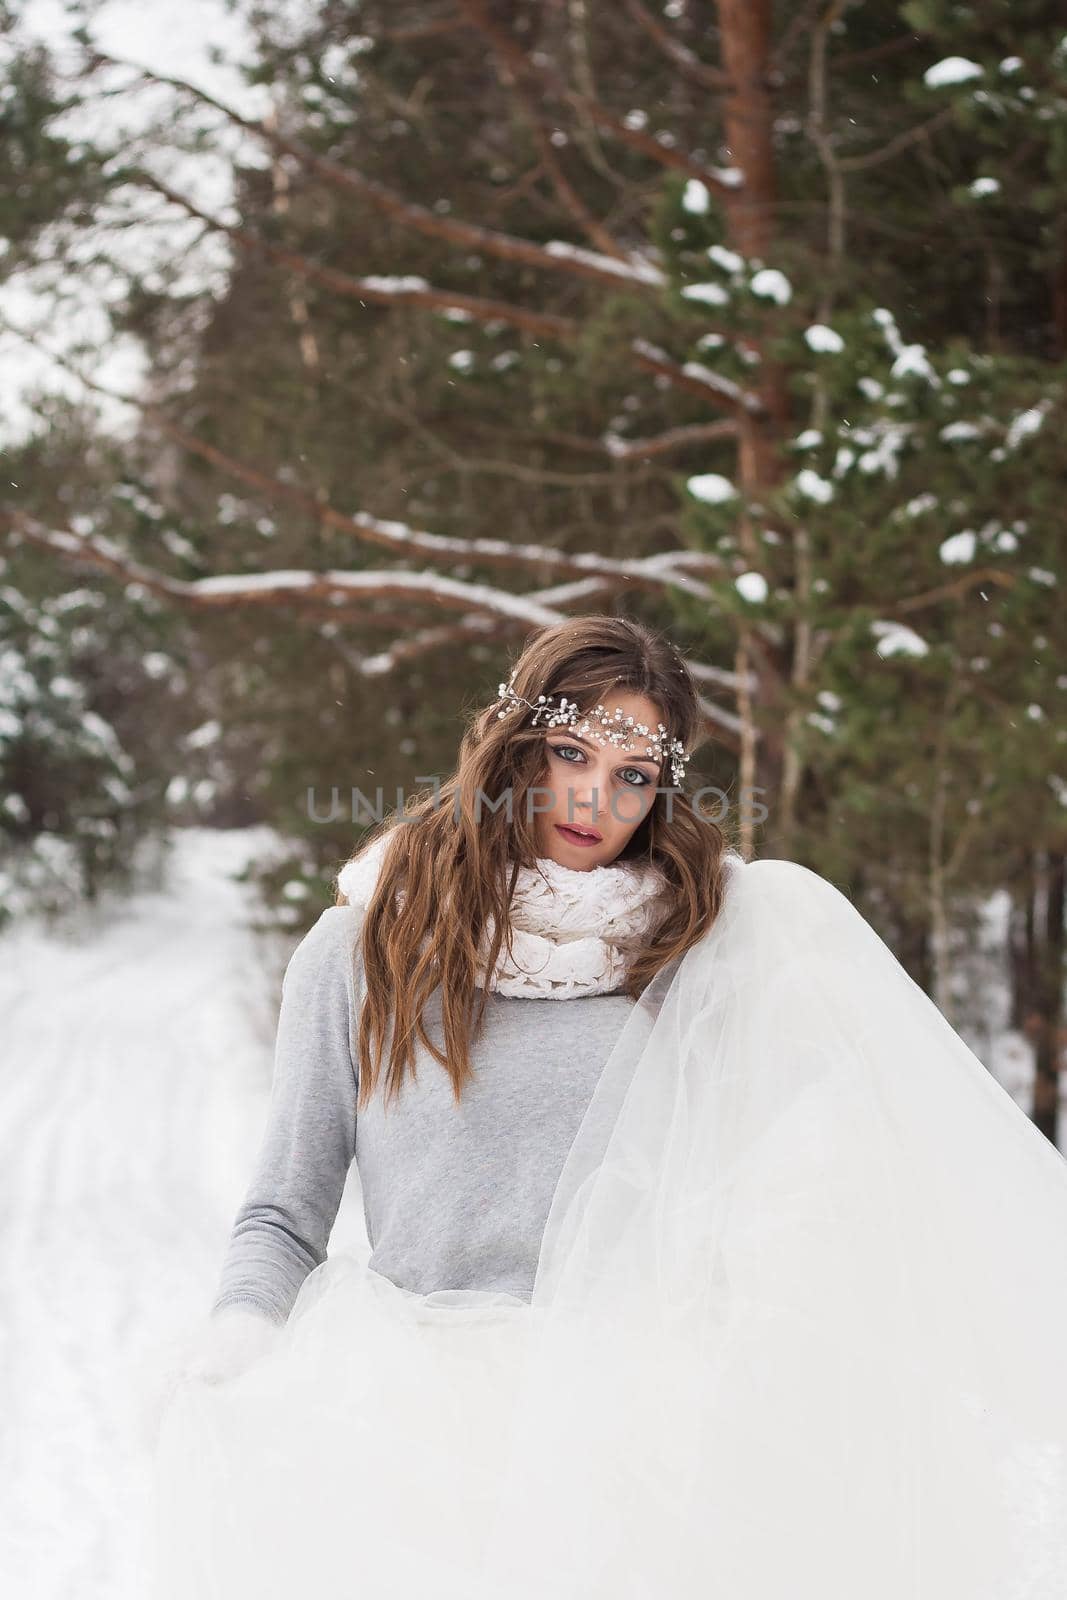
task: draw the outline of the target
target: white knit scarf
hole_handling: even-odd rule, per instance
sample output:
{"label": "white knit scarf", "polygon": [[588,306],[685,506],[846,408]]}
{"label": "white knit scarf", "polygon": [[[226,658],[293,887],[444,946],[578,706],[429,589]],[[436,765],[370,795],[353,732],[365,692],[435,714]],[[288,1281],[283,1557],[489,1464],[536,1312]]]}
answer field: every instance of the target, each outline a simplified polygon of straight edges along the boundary
{"label": "white knit scarf", "polygon": [[[520,867],[511,908],[513,960],[503,947],[487,987],[509,996],[535,998],[559,998],[613,992],[623,984],[632,952],[663,915],[667,880],[653,863],[620,860],[582,872],[541,856],[534,867]],[[336,883],[350,905],[366,906],[372,896],[390,833],[381,835],[339,872]],[[476,981],[483,987],[488,950],[494,929],[491,917],[480,942],[481,972]]]}

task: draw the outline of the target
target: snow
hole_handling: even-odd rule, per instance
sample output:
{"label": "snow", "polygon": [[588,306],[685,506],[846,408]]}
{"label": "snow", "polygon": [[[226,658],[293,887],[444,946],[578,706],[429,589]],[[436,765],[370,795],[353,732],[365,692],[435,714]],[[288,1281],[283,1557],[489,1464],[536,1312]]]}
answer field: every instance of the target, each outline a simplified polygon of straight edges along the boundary
{"label": "snow", "polygon": [[999,180],[993,177],[983,176],[975,179],[969,186],[969,191],[971,195],[979,198],[998,193],[1001,187]]}
{"label": "snow", "polygon": [[1005,445],[1009,448],[1015,448],[1022,439],[1031,435],[1041,428],[1049,403],[1046,401],[1014,416],[1005,438]]}
{"label": "snow", "polygon": [[183,742],[188,748],[195,749],[205,748],[214,743],[222,736],[222,725],[218,719],[210,719],[187,734]]}
{"label": "snow", "polygon": [[[234,877],[252,858],[274,853],[278,838],[266,829],[227,831],[180,829],[162,887],[72,913],[60,928],[17,923],[0,933],[0,1005],[4,1019],[3,1130],[5,1334],[4,1365],[5,1495],[0,1524],[0,1570],[5,1594],[28,1600],[149,1600],[151,1473],[140,1410],[162,1349],[207,1314],[232,1222],[246,1185],[267,1114],[281,973],[296,936],[254,933],[255,892]],[[358,1195],[347,1192],[342,1233],[360,1242]]]}
{"label": "snow", "polygon": [[703,503],[714,504],[722,503],[736,497],[738,491],[730,479],[718,474],[711,473],[690,477],[686,483],[687,490]]}
{"label": "snow", "polygon": [[842,337],[832,328],[822,323],[816,323],[811,325],[806,329],[804,337],[810,349],[817,353],[839,353],[845,349],[845,343]]}
{"label": "snow", "polygon": [[933,386],[939,386],[939,380],[930,363],[924,346],[919,343],[913,343],[902,347],[891,368],[891,375],[895,378],[906,375],[922,376]]}
{"label": "snow", "polygon": [[682,198],[682,207],[687,213],[700,215],[706,214],[709,208],[710,194],[705,184],[699,180],[691,178],[686,183]]}
{"label": "snow", "polygon": [[974,560],[977,544],[976,536],[973,530],[968,529],[946,538],[939,547],[939,554],[942,561],[947,564],[964,564]]}
{"label": "snow", "polygon": [[397,293],[426,291],[431,287],[428,280],[418,275],[367,275],[360,278],[360,283],[369,291],[375,291]]}
{"label": "snow", "polygon": [[741,273],[744,267],[744,258],[738,253],[716,243],[707,248],[708,258],[725,271],[735,275]]}
{"label": "snow", "polygon": [[903,654],[918,657],[925,656],[930,648],[926,643],[914,630],[896,621],[873,621],[870,626],[878,641],[876,649],[878,655],[885,658],[898,654]]}
{"label": "snow", "polygon": [[739,575],[735,580],[735,588],[742,598],[751,603],[758,604],[766,600],[768,593],[768,586],[766,578],[759,572],[751,570]]}
{"label": "snow", "polygon": [[959,420],[944,426],[939,433],[939,437],[945,442],[968,441],[982,438],[982,430],[973,423],[963,420]]}
{"label": "snow", "polygon": [[[73,912],[60,928],[18,924],[0,933],[0,991],[5,1047],[0,1126],[3,1130],[5,1333],[4,1358],[5,1498],[0,1520],[0,1572],[11,1600],[150,1600],[151,1459],[140,1421],[147,1380],[158,1372],[160,1351],[206,1315],[267,1117],[281,974],[298,935],[255,933],[256,897],[236,876],[254,859],[272,856],[280,841],[269,830],[180,830],[174,834],[174,855],[161,887]],[[958,1030],[1025,1110],[1030,1104],[1034,1061],[1027,1040],[1009,1029],[1005,947],[1011,894],[1004,888],[984,903],[981,938],[953,962],[969,1017]],[[353,1167],[330,1240],[330,1250],[367,1254],[358,1177]],[[1067,1141],[1067,1105],[1061,1111],[1061,1148]]]}
{"label": "snow", "polygon": [[720,284],[712,282],[685,285],[680,292],[684,298],[700,301],[708,304],[720,306],[729,303],[729,294]]}
{"label": "snow", "polygon": [[832,500],[835,492],[833,485],[812,469],[804,469],[796,475],[794,482],[797,491],[806,498],[819,503],[826,503]]}
{"label": "snow", "polygon": [[905,446],[910,430],[904,425],[890,423],[880,418],[871,430],[855,430],[854,437],[863,441],[874,436],[875,447],[862,453],[857,462],[859,469],[865,473],[883,472],[887,477],[895,477],[899,470],[898,456]]}
{"label": "snow", "polygon": [[[702,363],[690,360],[684,363],[682,367],[683,374],[704,384],[710,389],[729,400],[734,404],[751,412],[758,412],[764,409],[758,396],[747,391],[733,381],[715,372]],[[644,341],[637,340],[634,348],[644,346]]]}
{"label": "snow", "polygon": [[950,86],[975,79],[984,75],[984,68],[979,64],[961,56],[949,56],[927,69],[923,76],[923,80],[927,87],[936,88]]}
{"label": "snow", "polygon": [[823,433],[817,429],[806,429],[796,436],[793,444],[799,449],[810,449],[815,448],[823,443]]}
{"label": "snow", "polygon": [[791,284],[784,274],[777,269],[765,268],[754,274],[750,284],[752,293],[762,298],[773,299],[778,305],[785,305],[790,301],[792,294]]}
{"label": "snow", "polygon": [[913,517],[918,516],[926,512],[937,508],[940,502],[937,496],[929,492],[924,492],[908,500],[901,509],[901,513]]}
{"label": "snow", "polygon": [[[406,592],[442,602],[451,601],[454,608],[466,604],[531,622],[537,626],[550,625],[559,620],[559,614],[523,596],[482,584],[469,584],[432,572],[326,570],[322,572],[296,569],[247,574],[226,574],[195,580],[184,586],[184,592],[216,599],[238,599],[256,594],[315,589],[335,590],[339,599],[365,591],[376,596],[384,590]],[[590,564],[603,565],[594,557],[590,557]],[[369,519],[378,527],[385,527],[376,519]]]}
{"label": "snow", "polygon": [[653,287],[663,287],[667,281],[666,275],[652,262],[637,251],[632,251],[625,261],[578,246],[568,241],[550,240],[543,247],[546,255],[594,269],[601,274],[612,274],[624,280],[640,282]]}

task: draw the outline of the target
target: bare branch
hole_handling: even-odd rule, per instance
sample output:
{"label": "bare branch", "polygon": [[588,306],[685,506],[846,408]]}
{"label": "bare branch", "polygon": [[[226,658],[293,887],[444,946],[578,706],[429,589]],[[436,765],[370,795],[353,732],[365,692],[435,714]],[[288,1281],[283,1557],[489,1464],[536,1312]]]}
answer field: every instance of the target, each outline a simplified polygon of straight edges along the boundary
{"label": "bare branch", "polygon": [[1006,589],[1015,588],[1016,576],[998,569],[980,568],[969,572],[951,582],[892,603],[886,607],[888,613],[909,613],[936,604],[945,599],[956,598],[982,583]]}
{"label": "bare branch", "polygon": [[606,228],[590,211],[567,177],[551,143],[540,108],[541,96],[532,94],[527,83],[527,74],[514,71],[510,46],[504,47],[510,36],[494,29],[489,36],[501,83],[521,107],[540,154],[542,168],[549,174],[560,201],[598,250],[615,259],[625,262],[627,254]]}
{"label": "bare branch", "polygon": [[586,113],[592,121],[619,140],[664,167],[681,171],[703,183],[712,191],[725,195],[736,196],[742,186],[732,170],[712,169],[663,143],[654,136],[632,127],[601,103],[571,89],[555,71],[528,56],[509,33],[493,20],[488,0],[458,0],[458,4],[474,28],[483,35],[507,62],[516,82],[531,81],[539,90],[553,93],[563,102]]}
{"label": "bare branch", "polygon": [[[564,471],[500,457],[464,455],[408,407],[386,401],[378,401],[383,414],[393,416],[414,434],[420,436],[447,462],[450,469],[462,474],[499,476],[534,485],[550,485],[573,489],[617,485],[620,477],[619,467],[632,462],[626,482],[640,481],[654,475],[665,478],[668,469],[650,466],[650,458],[657,454],[657,450],[640,448],[640,442],[617,440],[619,448],[611,448],[616,436],[610,434],[602,441],[590,441],[595,453],[617,465],[598,471]],[[722,435],[697,428],[701,438],[732,437],[736,432],[734,425],[728,421],[706,427],[723,429]],[[540,440],[523,437],[524,445],[536,444]]]}
{"label": "bare branch", "polygon": [[673,37],[657,18],[653,17],[639,0],[626,0],[626,7],[631,17],[653,40],[668,59],[679,68],[680,73],[702,87],[718,91],[730,86],[729,77],[720,69],[705,64],[689,48]]}
{"label": "bare branch", "polygon": [[938,127],[952,120],[955,115],[955,108],[950,104],[922,123],[900,134],[875,151],[850,157],[837,157],[838,168],[845,171],[858,171],[874,167],[892,158],[913,144],[925,139]]}
{"label": "bare branch", "polygon": [[437,36],[446,33],[458,31],[463,25],[459,18],[447,17],[426,23],[393,29],[386,29],[377,36],[390,42],[403,42]]}

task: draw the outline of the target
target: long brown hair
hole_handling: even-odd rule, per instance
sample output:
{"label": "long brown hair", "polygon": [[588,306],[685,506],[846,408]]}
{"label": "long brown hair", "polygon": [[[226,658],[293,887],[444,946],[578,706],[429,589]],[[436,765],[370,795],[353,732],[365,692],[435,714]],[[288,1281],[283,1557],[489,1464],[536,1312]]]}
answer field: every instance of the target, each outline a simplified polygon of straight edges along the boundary
{"label": "long brown hair", "polygon": [[[516,713],[499,718],[500,705],[489,704],[473,714],[462,736],[456,770],[449,780],[404,808],[405,821],[387,817],[359,847],[355,860],[374,838],[391,835],[361,930],[364,997],[358,1022],[359,1106],[367,1103],[377,1083],[390,1024],[392,1039],[385,1100],[399,1092],[406,1073],[413,1069],[416,1037],[448,1072],[457,1102],[472,1072],[468,1048],[482,1021],[490,990],[477,986],[479,941],[491,915],[495,927],[486,957],[491,972],[503,945],[511,955],[510,907],[519,867],[536,865],[535,813],[529,815],[526,793],[549,773],[543,727]],[[527,642],[513,667],[513,689],[529,701],[565,693],[584,714],[615,691],[642,694],[658,705],[669,736],[691,750],[704,731],[697,693],[686,666],[671,641],[635,620],[596,614],[575,617],[541,629]],[[654,862],[666,878],[665,915],[628,963],[624,992],[635,1000],[659,970],[709,931],[721,905],[726,834],[716,822],[695,810],[680,788],[669,796],[660,792],[617,858]],[[427,999],[441,986],[444,1049],[428,1037],[422,1015]],[[500,803],[510,787],[512,806]],[[338,888],[334,903],[347,903]],[[405,891],[398,910],[396,890]]]}

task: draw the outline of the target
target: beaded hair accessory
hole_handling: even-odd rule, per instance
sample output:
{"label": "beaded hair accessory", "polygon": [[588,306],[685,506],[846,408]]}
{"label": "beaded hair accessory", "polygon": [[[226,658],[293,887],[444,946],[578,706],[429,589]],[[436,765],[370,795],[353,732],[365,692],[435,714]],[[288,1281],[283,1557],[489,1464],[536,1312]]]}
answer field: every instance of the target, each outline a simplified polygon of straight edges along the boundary
{"label": "beaded hair accessory", "polygon": [[[513,705],[521,704],[531,708],[535,714],[530,720],[530,726],[538,725],[542,715],[546,715],[545,727],[566,726],[580,736],[590,736],[602,744],[609,742],[619,747],[633,749],[629,742],[635,734],[643,736],[646,742],[645,755],[661,762],[669,756],[674,786],[681,786],[691,753],[686,753],[681,740],[668,738],[668,730],[660,721],[654,734],[647,724],[638,722],[631,716],[624,716],[618,707],[611,717],[601,702],[582,720],[577,704],[562,694],[547,696],[539,693],[536,703],[518,695],[510,681],[498,683],[498,697],[506,702],[505,707],[497,713],[498,720],[504,718]],[[558,707],[551,703],[558,699]]]}

